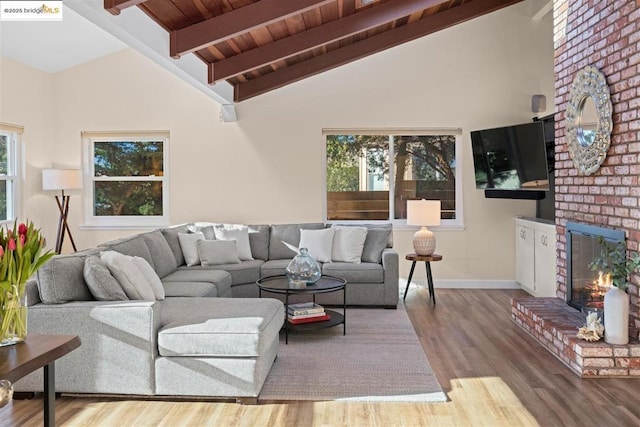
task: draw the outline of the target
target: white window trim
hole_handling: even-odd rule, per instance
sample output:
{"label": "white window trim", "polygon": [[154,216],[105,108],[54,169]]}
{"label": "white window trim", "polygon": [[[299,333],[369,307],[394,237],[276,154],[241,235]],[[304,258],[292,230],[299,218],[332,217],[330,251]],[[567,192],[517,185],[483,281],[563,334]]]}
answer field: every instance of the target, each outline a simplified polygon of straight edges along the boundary
{"label": "white window trim", "polygon": [[[84,221],[80,228],[85,229],[150,229],[170,225],[169,210],[169,131],[132,131],[106,132],[82,132],[83,185],[82,200]],[[94,198],[93,187],[94,179],[93,148],[95,142],[131,141],[132,139],[139,140],[163,141],[163,177],[131,177],[130,181],[141,180],[147,181],[152,180],[163,181],[163,191],[162,195],[163,203],[163,216],[133,216],[101,217],[93,215],[94,207]]]}
{"label": "white window trim", "polygon": [[[456,199],[456,218],[442,220],[440,226],[430,226],[429,229],[438,230],[464,230],[463,203],[463,171],[462,128],[386,128],[382,129],[374,128],[328,128],[322,130],[323,164],[323,200],[322,205],[324,222],[329,224],[380,223],[391,223],[396,229],[419,229],[420,227],[406,225],[406,219],[370,220],[327,220],[327,203],[326,170],[327,166],[326,135],[379,135],[400,136],[423,135],[455,135],[456,173],[455,195]],[[392,185],[389,185],[390,203],[389,212],[394,212],[394,201]],[[389,146],[389,159],[393,158],[394,151],[393,144]],[[393,162],[389,162],[389,176],[393,176]]]}
{"label": "white window trim", "polygon": [[0,221],[0,225],[12,225],[16,219],[20,217],[22,211],[21,187],[22,181],[24,178],[24,166],[23,161],[24,157],[23,153],[24,149],[22,142],[23,127],[15,125],[0,122],[0,133],[7,135],[9,139],[8,154],[8,158],[12,163],[9,168],[14,173],[1,178],[3,180],[12,181],[11,192],[7,199],[12,199],[8,204],[7,220]]}

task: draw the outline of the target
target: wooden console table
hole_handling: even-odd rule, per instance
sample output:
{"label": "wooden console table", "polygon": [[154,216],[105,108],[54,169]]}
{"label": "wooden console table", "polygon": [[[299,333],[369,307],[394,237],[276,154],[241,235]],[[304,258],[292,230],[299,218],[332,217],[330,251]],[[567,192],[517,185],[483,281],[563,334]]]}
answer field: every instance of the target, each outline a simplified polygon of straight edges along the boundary
{"label": "wooden console table", "polygon": [[81,343],[78,336],[68,335],[35,335],[28,335],[24,342],[9,346],[0,347],[0,379],[5,379],[12,383],[40,368],[44,368],[44,426],[55,426],[55,378],[54,361],[79,347]]}

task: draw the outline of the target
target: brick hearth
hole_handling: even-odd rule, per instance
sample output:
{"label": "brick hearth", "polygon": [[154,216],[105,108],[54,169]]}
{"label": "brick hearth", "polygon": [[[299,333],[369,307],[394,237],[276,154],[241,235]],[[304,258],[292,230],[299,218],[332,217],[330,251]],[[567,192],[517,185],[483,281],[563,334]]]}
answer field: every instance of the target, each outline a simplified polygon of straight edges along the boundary
{"label": "brick hearth", "polygon": [[596,342],[589,342],[575,338],[578,328],[584,323],[581,313],[569,306],[562,300],[558,298],[512,298],[512,318],[515,322],[580,377],[640,377],[640,343],[633,338],[628,345],[611,345],[602,341]]}

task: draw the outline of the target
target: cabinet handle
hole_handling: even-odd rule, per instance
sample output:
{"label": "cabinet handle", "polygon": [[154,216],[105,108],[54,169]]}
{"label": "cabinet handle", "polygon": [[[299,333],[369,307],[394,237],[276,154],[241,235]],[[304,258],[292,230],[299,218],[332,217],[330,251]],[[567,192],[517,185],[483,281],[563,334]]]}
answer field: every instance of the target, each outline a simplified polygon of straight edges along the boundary
{"label": "cabinet handle", "polygon": [[546,235],[542,235],[541,238],[541,244],[546,247],[547,245],[547,237]]}
{"label": "cabinet handle", "polygon": [[526,239],[526,231],[523,229],[520,230],[520,235],[521,239]]}

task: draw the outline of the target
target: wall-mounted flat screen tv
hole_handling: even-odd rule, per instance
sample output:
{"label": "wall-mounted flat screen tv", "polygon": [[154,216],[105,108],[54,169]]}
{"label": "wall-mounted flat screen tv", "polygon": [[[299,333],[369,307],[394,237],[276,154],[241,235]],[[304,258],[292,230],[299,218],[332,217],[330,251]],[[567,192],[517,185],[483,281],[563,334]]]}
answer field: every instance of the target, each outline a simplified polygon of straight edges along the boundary
{"label": "wall-mounted flat screen tv", "polygon": [[473,131],[471,133],[476,185],[479,189],[512,190],[524,190],[545,191],[549,190],[549,172],[544,134],[543,123],[539,121],[530,123],[490,129]]}

